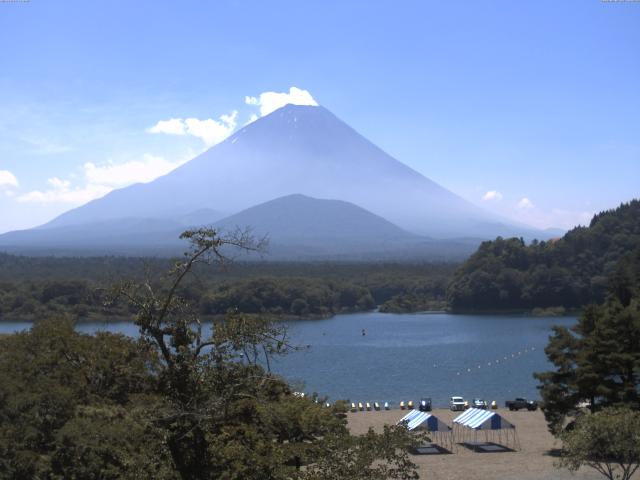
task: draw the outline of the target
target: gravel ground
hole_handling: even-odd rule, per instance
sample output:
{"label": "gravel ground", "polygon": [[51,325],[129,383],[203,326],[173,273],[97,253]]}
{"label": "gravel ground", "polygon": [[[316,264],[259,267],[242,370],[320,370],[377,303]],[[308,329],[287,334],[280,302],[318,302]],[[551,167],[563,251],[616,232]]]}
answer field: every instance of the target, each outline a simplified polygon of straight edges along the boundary
{"label": "gravel ground", "polygon": [[[534,412],[524,411],[512,412],[505,409],[498,409],[498,413],[515,426],[521,449],[517,451],[490,453],[477,453],[457,443],[452,454],[428,455],[412,455],[412,459],[419,467],[420,479],[439,480],[505,479],[536,480],[602,479],[599,473],[591,469],[582,469],[575,474],[554,467],[554,454],[560,445],[548,431],[543,414],[539,410]],[[385,424],[394,424],[408,412],[397,410],[348,413],[348,425],[353,434],[365,433],[370,427],[379,432]],[[452,412],[447,409],[435,409],[432,413],[451,427],[453,419],[461,412]],[[640,474],[633,477],[640,479]]]}

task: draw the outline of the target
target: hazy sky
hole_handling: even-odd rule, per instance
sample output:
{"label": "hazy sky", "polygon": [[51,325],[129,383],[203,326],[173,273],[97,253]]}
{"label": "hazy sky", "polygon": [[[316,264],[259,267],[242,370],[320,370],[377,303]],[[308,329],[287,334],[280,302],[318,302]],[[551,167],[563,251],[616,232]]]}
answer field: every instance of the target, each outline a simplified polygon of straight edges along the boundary
{"label": "hazy sky", "polygon": [[640,3],[591,0],[559,1],[319,1],[72,1],[0,2],[0,232],[38,225],[73,207],[135,181],[148,181],[198,154],[244,124],[290,98],[264,92],[292,92],[293,102],[317,101],[396,158],[476,204],[538,227],[567,227],[587,221],[592,213],[640,196]]}

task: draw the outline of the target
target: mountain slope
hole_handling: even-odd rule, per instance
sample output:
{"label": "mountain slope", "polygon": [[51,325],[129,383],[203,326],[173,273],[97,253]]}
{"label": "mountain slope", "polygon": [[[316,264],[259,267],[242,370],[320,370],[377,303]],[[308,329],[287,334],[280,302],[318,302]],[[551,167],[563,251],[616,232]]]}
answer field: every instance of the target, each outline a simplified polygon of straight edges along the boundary
{"label": "mountain slope", "polygon": [[293,243],[321,245],[327,241],[339,241],[357,246],[388,241],[413,240],[420,238],[403,230],[384,219],[351,203],[339,200],[326,200],[316,199],[299,194],[295,194],[275,199],[239,212],[216,223],[216,227],[227,229],[249,225],[257,235],[268,235],[274,241],[281,243]]}
{"label": "mountain slope", "polygon": [[45,226],[33,229],[9,232],[0,236],[0,249],[10,252],[30,254],[79,255],[112,253],[138,255],[149,255],[175,253],[177,248],[184,248],[184,243],[179,241],[178,237],[181,232],[189,228],[213,223],[222,217],[220,213],[210,209],[201,209],[185,215],[168,216],[164,218],[151,218],[129,217],[95,220],[84,223],[56,226]]}
{"label": "mountain slope", "polygon": [[[460,260],[467,257],[478,245],[477,241],[434,240],[407,232],[384,219],[351,203],[338,200],[317,199],[298,194],[294,194],[269,201],[249,208],[216,222],[201,221],[196,225],[207,224],[224,233],[249,227],[256,238],[268,237],[269,241],[266,259],[273,260],[378,260],[382,259],[395,260],[417,259]],[[136,255],[175,255],[183,251],[186,245],[178,237],[187,227],[184,219],[204,220],[212,215],[208,210],[181,218],[182,222],[132,218],[46,228],[10,233],[0,237],[0,247],[7,251],[34,254],[73,255],[119,254]],[[254,254],[248,258],[258,258]]]}
{"label": "mountain slope", "polygon": [[62,215],[44,227],[48,228],[128,217],[161,218],[207,208],[230,214],[273,199],[296,193],[318,198],[334,198],[354,203],[412,232],[435,237],[469,237],[492,238],[499,234],[536,235],[533,231],[507,224],[442,187],[388,155],[322,107],[288,105],[242,128],[226,140],[172,172],[147,184],[138,184],[118,190]]}
{"label": "mountain slope", "polygon": [[232,231],[249,225],[257,238],[265,236],[269,239],[268,258],[273,259],[322,260],[330,259],[389,260],[424,259],[459,260],[467,257],[478,245],[478,241],[450,240],[435,240],[409,233],[384,219],[354,204],[338,200],[317,199],[298,194],[294,194],[269,201],[242,211],[218,222],[214,226],[223,231]]}
{"label": "mountain slope", "polygon": [[375,252],[390,253],[421,240],[419,236],[408,233],[379,216],[348,202],[337,200],[316,199],[298,194],[294,194],[269,201],[242,211],[216,223],[215,227],[228,231],[249,226],[256,237],[269,237],[269,256],[288,256],[303,257],[352,254],[365,255]]}

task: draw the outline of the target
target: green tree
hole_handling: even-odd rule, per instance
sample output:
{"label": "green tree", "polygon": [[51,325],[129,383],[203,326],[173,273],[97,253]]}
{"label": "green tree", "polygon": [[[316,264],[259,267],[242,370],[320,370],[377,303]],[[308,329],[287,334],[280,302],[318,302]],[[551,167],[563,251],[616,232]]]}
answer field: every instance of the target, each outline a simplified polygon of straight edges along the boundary
{"label": "green tree", "polygon": [[149,478],[166,480],[178,478],[174,469],[169,452],[163,442],[162,431],[154,426],[150,416],[144,405],[137,405],[133,403],[126,407],[115,405],[84,406],[77,408],[75,415],[64,424],[56,433],[56,448],[51,457],[51,478],[100,479],[108,480]]}
{"label": "green tree", "polygon": [[606,408],[594,414],[583,415],[576,420],[574,428],[564,432],[560,436],[563,443],[562,454],[558,465],[575,472],[581,467],[586,466],[596,470],[609,480],[629,480],[640,466],[640,412],[626,408]]}
{"label": "green tree", "polygon": [[[161,454],[153,455],[145,449],[151,444],[135,432],[149,431],[147,435],[159,437],[159,433],[147,429],[143,416],[128,413],[140,410],[136,404],[156,391],[157,354],[142,343],[120,335],[102,333],[92,336],[76,333],[69,319],[57,318],[36,323],[31,330],[0,338],[0,467],[0,475],[4,478],[100,478],[101,470],[118,469],[123,477],[134,473],[134,463],[144,464],[140,458],[150,458],[162,469]],[[115,443],[104,441],[100,447],[106,454],[91,452],[99,433],[104,438],[119,438]],[[100,433],[101,426],[109,427]]]}
{"label": "green tree", "polygon": [[[419,477],[407,453],[407,431],[403,428],[385,426],[382,434],[377,434],[370,430],[367,434],[360,436],[352,436],[345,434],[328,438],[323,444],[324,454],[318,457],[317,461],[308,467],[301,475],[301,480],[359,480],[418,479]],[[413,443],[420,440],[412,438]]]}
{"label": "green tree", "polygon": [[[400,438],[408,441],[406,430],[399,428],[392,429],[394,436],[378,436],[371,432],[366,437],[388,448],[372,450],[353,448],[355,440],[347,432],[344,420],[333,412],[308,400],[295,399],[284,381],[270,372],[270,356],[286,353],[292,347],[288,341],[286,330],[265,318],[234,313],[228,314],[225,320],[213,324],[211,332],[204,333],[196,310],[181,293],[182,283],[198,264],[226,263],[228,247],[255,250],[262,247],[244,234],[221,238],[215,230],[201,229],[186,232],[180,237],[190,240],[191,250],[170,271],[164,284],[148,281],[127,283],[117,288],[117,295],[127,298],[136,314],[135,321],[144,340],[158,349],[161,360],[159,376],[160,392],[165,401],[154,423],[163,430],[173,463],[181,479],[243,479],[292,478],[299,474],[290,465],[321,463],[332,450],[326,445],[343,445],[342,450],[355,456],[362,466],[400,461],[401,465],[389,471],[389,478],[413,478],[415,467],[398,447]],[[326,461],[326,469],[341,468],[339,463]]]}
{"label": "green tree", "polygon": [[636,409],[640,408],[640,314],[640,296],[637,289],[640,284],[640,249],[622,259],[610,283],[610,293],[603,305],[592,305],[586,308],[578,323],[573,328],[556,327],[545,351],[551,363],[555,366],[555,370],[534,374],[540,382],[540,389],[544,404],[543,409],[550,429],[557,434],[563,426],[567,417],[574,414],[578,403],[588,400],[592,411],[603,407],[621,405]]}

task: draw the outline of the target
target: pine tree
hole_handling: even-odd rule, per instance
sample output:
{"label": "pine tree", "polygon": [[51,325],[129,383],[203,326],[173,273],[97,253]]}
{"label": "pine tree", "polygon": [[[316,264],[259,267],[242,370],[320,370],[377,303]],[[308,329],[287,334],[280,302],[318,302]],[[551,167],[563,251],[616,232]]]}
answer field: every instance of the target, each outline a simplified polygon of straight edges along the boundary
{"label": "pine tree", "polygon": [[579,402],[588,401],[592,412],[607,406],[625,405],[633,409],[640,409],[640,296],[638,288],[640,284],[640,250],[622,259],[610,280],[610,292],[603,305],[592,305],[586,308],[578,323],[573,328],[556,327],[545,352],[556,368],[552,371],[534,374],[541,383],[540,389],[544,402],[544,412],[550,428],[555,434],[559,432],[567,416],[573,415]]}

